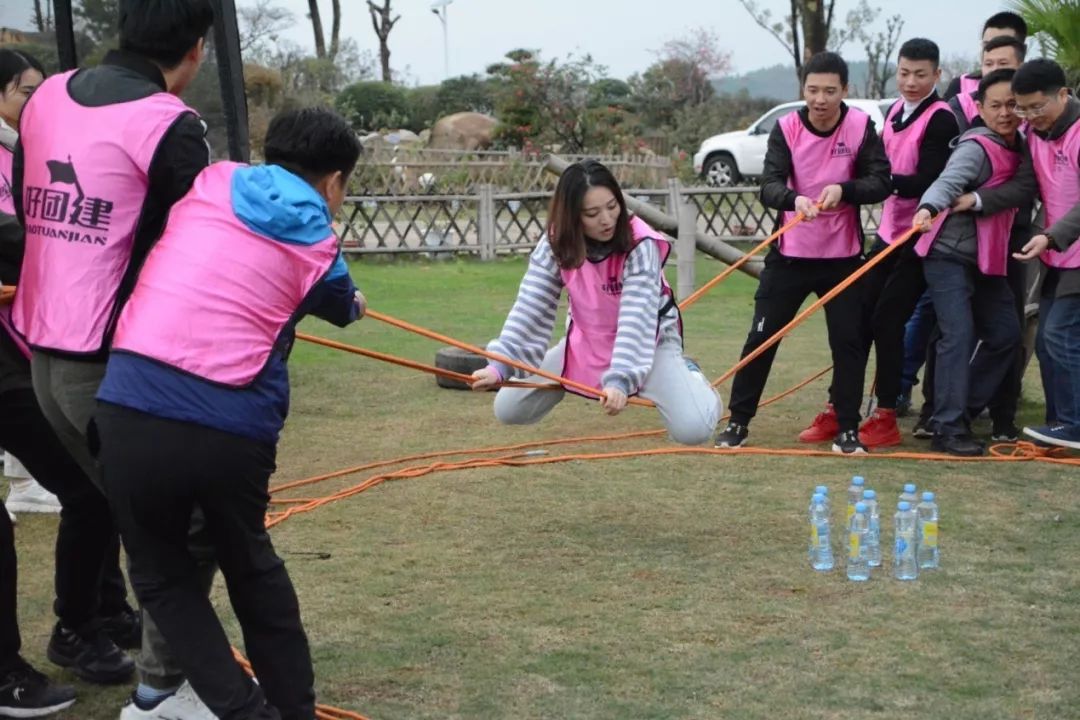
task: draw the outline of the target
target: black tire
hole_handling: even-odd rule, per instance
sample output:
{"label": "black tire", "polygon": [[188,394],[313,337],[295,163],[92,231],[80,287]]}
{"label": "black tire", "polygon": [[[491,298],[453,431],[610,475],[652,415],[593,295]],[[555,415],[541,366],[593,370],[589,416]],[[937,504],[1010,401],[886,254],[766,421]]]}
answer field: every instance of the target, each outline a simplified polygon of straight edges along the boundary
{"label": "black tire", "polygon": [[[477,354],[451,346],[443,348],[436,352],[435,366],[439,368],[468,375],[487,366],[489,360]],[[446,389],[467,390],[471,389],[468,385],[457,380],[437,375],[436,382],[438,386]]]}
{"label": "black tire", "polygon": [[709,186],[718,187],[732,187],[739,183],[742,178],[733,156],[726,152],[712,155],[707,160],[702,171],[703,176]]}

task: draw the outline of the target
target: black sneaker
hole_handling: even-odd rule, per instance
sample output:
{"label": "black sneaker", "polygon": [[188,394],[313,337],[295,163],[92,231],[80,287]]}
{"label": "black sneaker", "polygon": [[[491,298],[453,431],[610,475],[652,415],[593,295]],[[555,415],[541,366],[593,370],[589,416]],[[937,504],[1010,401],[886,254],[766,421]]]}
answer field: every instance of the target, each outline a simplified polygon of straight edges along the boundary
{"label": "black sneaker", "polygon": [[127,650],[140,648],[142,641],[142,624],[140,612],[128,607],[115,614],[101,617],[101,628],[119,648]]}
{"label": "black sneaker", "polygon": [[928,440],[934,437],[932,426],[932,413],[925,408],[920,413],[918,420],[912,430],[912,435],[917,439]]}
{"label": "black sneaker", "polygon": [[992,442],[1009,443],[1013,443],[1019,440],[1020,431],[1013,423],[999,425],[995,424],[993,427],[990,438]]}
{"label": "black sneaker", "polygon": [[55,627],[47,648],[47,656],[50,661],[62,667],[70,668],[76,676],[85,681],[96,684],[116,684],[128,681],[134,674],[134,662],[122,651],[116,645],[103,630],[99,621],[77,631],[57,623]]}
{"label": "black sneaker", "polygon": [[35,718],[50,715],[70,707],[76,700],[75,690],[68,686],[50,684],[49,679],[20,658],[19,665],[0,676],[0,717],[23,718]]}
{"label": "black sneaker", "polygon": [[742,446],[748,438],[748,427],[739,423],[729,422],[723,432],[719,433],[716,437],[714,447],[719,448],[736,448]]}
{"label": "black sneaker", "polygon": [[969,435],[948,435],[934,434],[931,444],[932,450],[960,457],[977,457],[985,454],[985,445]]}
{"label": "black sneaker", "polygon": [[854,454],[865,454],[868,452],[866,447],[859,439],[857,430],[841,431],[836,437],[832,446],[832,452],[847,455]]}

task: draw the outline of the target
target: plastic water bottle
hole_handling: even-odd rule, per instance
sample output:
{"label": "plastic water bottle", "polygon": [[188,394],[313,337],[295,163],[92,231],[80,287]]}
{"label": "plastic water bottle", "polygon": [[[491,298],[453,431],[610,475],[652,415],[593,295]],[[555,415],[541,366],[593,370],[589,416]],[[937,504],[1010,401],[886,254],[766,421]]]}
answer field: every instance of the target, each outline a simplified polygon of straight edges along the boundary
{"label": "plastic water bottle", "polygon": [[868,519],[867,552],[868,560],[871,567],[880,567],[882,558],[880,542],[881,541],[879,508],[875,490],[868,489],[863,491],[863,501],[867,508],[866,512]]}
{"label": "plastic water bottle", "polygon": [[814,570],[827,571],[834,568],[834,557],[831,549],[830,530],[830,519],[825,497],[819,493],[814,493],[810,509],[810,536],[811,564]]}
{"label": "plastic water bottle", "polygon": [[917,489],[914,483],[904,484],[903,491],[899,496],[899,502],[908,502],[912,508],[916,507],[919,501],[919,497],[917,493]]}
{"label": "plastic water bottle", "polygon": [[894,544],[893,563],[894,577],[899,580],[915,580],[918,576],[918,564],[916,558],[917,535],[916,531],[917,513],[907,501],[900,501],[894,520],[895,540]]}
{"label": "plastic water bottle", "polygon": [[864,478],[860,476],[854,476],[847,491],[847,507],[845,523],[850,524],[851,519],[855,511],[855,505],[861,500],[865,482]]}
{"label": "plastic water bottle", "polygon": [[849,527],[848,534],[849,538],[848,545],[847,574],[850,581],[866,581],[870,579],[870,565],[868,560],[866,542],[869,529],[869,521],[866,504],[861,501],[856,503]]}
{"label": "plastic water bottle", "polygon": [[831,505],[828,488],[826,485],[819,485],[815,487],[814,493],[823,495],[826,508],[831,512]]}
{"label": "plastic water bottle", "polygon": [[922,501],[917,505],[918,529],[918,546],[917,555],[919,569],[933,569],[939,567],[938,526],[938,509],[933,492],[923,492]]}

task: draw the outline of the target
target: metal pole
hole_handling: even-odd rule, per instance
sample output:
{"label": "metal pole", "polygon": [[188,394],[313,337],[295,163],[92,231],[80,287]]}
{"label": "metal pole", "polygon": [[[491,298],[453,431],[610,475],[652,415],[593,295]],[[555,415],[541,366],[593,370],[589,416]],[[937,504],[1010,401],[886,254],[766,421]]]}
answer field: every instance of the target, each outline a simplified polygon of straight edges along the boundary
{"label": "metal pole", "polygon": [[223,107],[228,133],[229,158],[237,162],[250,162],[248,116],[235,0],[217,0],[214,30],[215,48]]}
{"label": "metal pole", "polygon": [[448,39],[448,5],[443,7],[441,19],[442,20],[444,39],[444,79],[449,79],[449,62]]}
{"label": "metal pole", "polygon": [[72,4],[71,0],[54,0],[56,38],[60,70],[65,71],[75,69],[78,65],[75,42]]}

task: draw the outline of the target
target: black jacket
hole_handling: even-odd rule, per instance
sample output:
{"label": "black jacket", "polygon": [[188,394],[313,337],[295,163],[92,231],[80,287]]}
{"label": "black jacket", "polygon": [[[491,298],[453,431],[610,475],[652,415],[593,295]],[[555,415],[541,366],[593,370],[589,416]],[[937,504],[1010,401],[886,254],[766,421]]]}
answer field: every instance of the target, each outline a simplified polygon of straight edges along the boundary
{"label": "black jacket", "polygon": [[[854,179],[840,183],[843,201],[855,207],[858,214],[860,205],[880,203],[889,195],[892,189],[890,165],[880,138],[872,120],[867,123],[865,135],[856,155]],[[794,211],[797,193],[787,185],[795,163],[779,121],[770,133],[764,164],[760,197],[764,206],[781,211]],[[811,125],[807,108],[798,111],[799,119],[809,131],[821,137],[831,136],[843,121],[849,109],[847,105],[842,104],[840,120],[832,130],[822,133]],[[781,225],[778,213],[777,228]]]}

